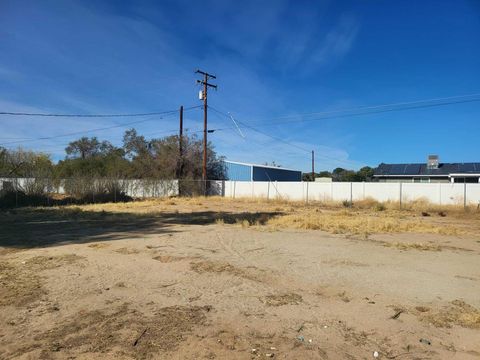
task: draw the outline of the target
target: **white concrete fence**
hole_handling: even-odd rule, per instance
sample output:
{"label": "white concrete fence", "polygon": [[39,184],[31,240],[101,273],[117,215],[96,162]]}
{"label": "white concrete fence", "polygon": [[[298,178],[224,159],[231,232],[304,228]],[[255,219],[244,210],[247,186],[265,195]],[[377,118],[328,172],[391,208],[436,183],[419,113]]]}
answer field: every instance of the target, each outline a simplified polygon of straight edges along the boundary
{"label": "white concrete fence", "polygon": [[[104,188],[106,183],[110,182],[118,187],[116,190],[134,198],[157,198],[175,196],[179,195],[179,185],[178,180],[140,180],[132,179],[108,180],[103,179],[101,180],[96,180],[91,184],[87,184],[85,188]],[[0,194],[2,190],[9,191],[23,191],[29,193],[34,192],[34,189],[40,187],[43,191],[60,194],[66,194],[66,181],[62,180],[55,184],[47,179],[23,178],[0,178]],[[69,187],[72,188],[84,186],[80,178],[77,185],[74,179],[68,179]]]}
{"label": "white concrete fence", "polygon": [[325,183],[307,182],[259,182],[225,181],[223,195],[231,198],[250,197],[260,197],[268,199],[282,199],[312,201],[356,201],[370,198],[382,202],[386,201],[405,202],[423,199],[435,204],[444,205],[456,205],[473,204],[478,205],[480,201],[480,184],[470,183],[392,183],[338,182]]}
{"label": "white concrete fence", "polygon": [[[423,199],[435,204],[444,205],[462,205],[473,204],[478,205],[480,201],[480,184],[472,183],[391,183],[334,182],[328,183],[306,182],[261,182],[239,181],[210,181],[209,195],[217,195],[232,198],[254,198],[277,199],[308,201],[356,201],[371,198],[381,202],[385,201],[406,202]],[[129,196],[137,198],[159,198],[179,195],[179,180],[116,180],[120,185],[122,192]],[[0,190],[23,190],[35,185],[35,179],[20,178],[14,179],[0,179]],[[48,185],[48,192],[65,193],[62,184],[53,189]]]}

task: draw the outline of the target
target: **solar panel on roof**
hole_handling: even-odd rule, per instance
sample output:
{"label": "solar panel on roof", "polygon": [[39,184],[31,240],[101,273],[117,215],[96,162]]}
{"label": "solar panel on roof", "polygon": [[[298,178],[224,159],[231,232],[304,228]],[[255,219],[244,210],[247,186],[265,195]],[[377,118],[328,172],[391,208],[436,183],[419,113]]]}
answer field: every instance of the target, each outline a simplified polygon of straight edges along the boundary
{"label": "solar panel on roof", "polygon": [[391,166],[390,173],[393,174],[402,174],[404,173],[405,165],[403,164],[394,164]]}
{"label": "solar panel on roof", "polygon": [[463,164],[459,164],[459,172],[471,172],[475,171],[475,168],[473,163],[465,163]]}
{"label": "solar panel on roof", "polygon": [[406,175],[415,175],[420,173],[421,164],[409,164],[407,165],[406,165],[404,173]]}

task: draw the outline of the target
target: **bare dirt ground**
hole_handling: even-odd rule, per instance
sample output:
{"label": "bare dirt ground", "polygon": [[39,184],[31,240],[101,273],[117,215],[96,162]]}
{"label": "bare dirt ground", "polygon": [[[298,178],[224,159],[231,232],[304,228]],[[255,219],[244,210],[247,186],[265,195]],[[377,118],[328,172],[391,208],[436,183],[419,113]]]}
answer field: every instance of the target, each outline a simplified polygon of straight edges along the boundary
{"label": "bare dirt ground", "polygon": [[379,359],[479,359],[480,353],[480,215],[473,210],[467,213],[458,210],[418,209],[397,210],[375,206],[376,210],[360,206],[347,209],[328,205],[218,199],[170,200],[43,209],[20,209],[0,214],[0,359],[259,359],[266,358],[295,359],[373,359],[376,350]]}

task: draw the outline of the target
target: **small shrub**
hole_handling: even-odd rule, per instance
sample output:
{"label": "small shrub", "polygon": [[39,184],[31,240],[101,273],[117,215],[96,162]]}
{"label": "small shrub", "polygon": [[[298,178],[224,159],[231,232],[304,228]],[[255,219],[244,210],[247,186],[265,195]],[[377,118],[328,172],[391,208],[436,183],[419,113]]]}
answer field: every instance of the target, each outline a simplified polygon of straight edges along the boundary
{"label": "small shrub", "polygon": [[353,202],[349,200],[344,200],[342,203],[342,205],[346,208],[352,208],[353,206]]}
{"label": "small shrub", "polygon": [[376,212],[377,211],[384,211],[386,210],[386,206],[382,203],[377,203],[374,208]]}

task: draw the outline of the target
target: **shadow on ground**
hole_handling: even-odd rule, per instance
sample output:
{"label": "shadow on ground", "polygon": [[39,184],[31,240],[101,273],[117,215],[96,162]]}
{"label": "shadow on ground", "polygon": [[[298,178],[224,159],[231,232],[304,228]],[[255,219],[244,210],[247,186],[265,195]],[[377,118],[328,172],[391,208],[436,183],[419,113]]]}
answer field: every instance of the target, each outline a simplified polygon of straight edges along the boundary
{"label": "shadow on ground", "polygon": [[174,226],[177,225],[205,225],[212,224],[220,220],[228,224],[248,222],[250,224],[265,224],[271,217],[281,214],[277,212],[234,213],[209,211],[195,212],[170,212],[150,214],[118,213],[84,211],[78,208],[25,208],[0,212],[0,247],[20,249],[49,246],[53,245],[117,240],[129,238],[142,238],[146,235],[171,233],[184,230]]}

